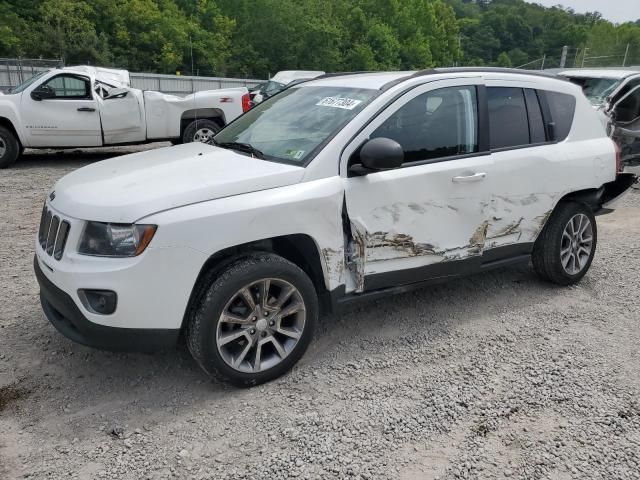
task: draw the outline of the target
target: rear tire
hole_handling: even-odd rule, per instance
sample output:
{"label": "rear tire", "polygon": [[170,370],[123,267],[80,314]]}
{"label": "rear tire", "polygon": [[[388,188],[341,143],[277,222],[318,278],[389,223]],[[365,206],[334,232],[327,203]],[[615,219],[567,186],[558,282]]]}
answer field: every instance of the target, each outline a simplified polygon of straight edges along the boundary
{"label": "rear tire", "polygon": [[207,119],[199,119],[191,122],[184,130],[182,138],[183,143],[197,142],[206,143],[210,142],[215,134],[217,134],[221,129],[220,125],[214,121]]}
{"label": "rear tire", "polygon": [[534,269],[541,279],[563,286],[574,284],[580,281],[589,269],[595,254],[597,242],[597,226],[593,212],[588,206],[577,202],[562,202],[557,206],[548,222],[536,241],[532,255],[532,261]]}
{"label": "rear tire", "polygon": [[318,315],[318,301],[315,288],[308,276],[299,267],[285,259],[274,254],[260,253],[241,258],[230,264],[215,278],[208,280],[187,323],[186,333],[187,345],[193,357],[206,373],[240,387],[249,387],[275,379],[290,370],[305,352],[312,338]]}
{"label": "rear tire", "polygon": [[6,127],[0,126],[0,169],[4,169],[10,167],[18,158],[21,152],[21,147],[15,135],[8,129]]}

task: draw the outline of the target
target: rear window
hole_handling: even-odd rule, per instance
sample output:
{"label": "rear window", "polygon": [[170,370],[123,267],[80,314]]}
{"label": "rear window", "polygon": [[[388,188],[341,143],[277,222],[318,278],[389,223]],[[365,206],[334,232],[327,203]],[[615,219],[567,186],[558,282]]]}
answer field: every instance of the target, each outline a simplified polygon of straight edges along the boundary
{"label": "rear window", "polygon": [[505,148],[522,146],[530,144],[528,117],[524,94],[522,88],[500,87],[488,87],[487,94],[490,124],[490,148],[493,150]]}
{"label": "rear window", "polygon": [[556,92],[546,91],[545,93],[551,114],[553,123],[555,124],[555,136],[557,141],[564,141],[568,136],[572,127],[576,104],[576,100],[574,96]]}

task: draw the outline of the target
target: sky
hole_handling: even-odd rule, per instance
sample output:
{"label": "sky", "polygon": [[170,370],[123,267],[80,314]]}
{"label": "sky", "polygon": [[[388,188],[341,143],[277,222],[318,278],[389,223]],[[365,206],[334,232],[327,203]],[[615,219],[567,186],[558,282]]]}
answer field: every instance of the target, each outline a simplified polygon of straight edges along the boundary
{"label": "sky", "polygon": [[538,3],[547,6],[554,6],[560,4],[565,7],[571,8],[578,13],[584,13],[588,11],[597,11],[601,13],[604,18],[616,23],[622,23],[628,21],[634,21],[640,19],[640,0],[526,0],[530,3]]}

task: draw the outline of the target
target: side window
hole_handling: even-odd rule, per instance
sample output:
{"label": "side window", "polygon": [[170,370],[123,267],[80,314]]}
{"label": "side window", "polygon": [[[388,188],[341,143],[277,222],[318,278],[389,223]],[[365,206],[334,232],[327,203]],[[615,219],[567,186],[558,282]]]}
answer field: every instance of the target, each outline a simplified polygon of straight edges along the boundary
{"label": "side window", "polygon": [[434,159],[478,152],[478,123],[476,86],[460,86],[443,88],[421,94],[401,107],[371,134],[370,138],[386,137],[395,140],[403,147],[406,162]]}
{"label": "side window", "polygon": [[490,129],[490,147],[492,150],[511,147],[523,146],[530,143],[529,130],[529,122],[523,89],[519,88],[505,87],[489,87],[487,89]]}
{"label": "side window", "polygon": [[546,142],[546,138],[544,122],[541,108],[537,94],[534,89],[525,89],[525,98],[529,121],[530,139],[530,143],[534,144]]}
{"label": "side window", "polygon": [[86,79],[80,77],[69,75],[59,75],[44,83],[55,91],[56,98],[79,99],[91,99],[90,82]]}
{"label": "side window", "polygon": [[615,106],[615,121],[623,123],[632,123],[640,117],[640,88],[637,88],[630,93],[629,92],[627,97],[619,101]]}
{"label": "side window", "polygon": [[557,92],[545,91],[545,93],[549,107],[553,123],[555,124],[555,136],[557,141],[562,141],[567,138],[572,127],[576,104],[576,100],[574,96]]}
{"label": "side window", "polygon": [[619,100],[636,87],[640,85],[640,79],[635,79],[630,81],[620,89],[620,91],[614,96],[616,97],[612,99],[613,104],[617,103]]}

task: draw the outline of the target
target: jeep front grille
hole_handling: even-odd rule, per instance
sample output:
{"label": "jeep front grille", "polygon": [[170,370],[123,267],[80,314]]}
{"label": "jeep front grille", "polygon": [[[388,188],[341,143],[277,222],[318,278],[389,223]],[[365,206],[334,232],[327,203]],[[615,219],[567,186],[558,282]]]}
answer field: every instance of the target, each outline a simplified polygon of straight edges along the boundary
{"label": "jeep front grille", "polygon": [[58,216],[53,214],[46,206],[43,209],[38,236],[39,242],[42,248],[49,256],[53,256],[57,260],[61,260],[70,229],[70,224],[65,220],[61,221]]}

